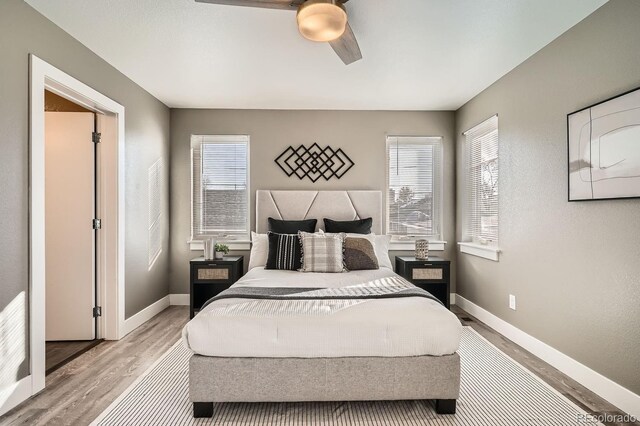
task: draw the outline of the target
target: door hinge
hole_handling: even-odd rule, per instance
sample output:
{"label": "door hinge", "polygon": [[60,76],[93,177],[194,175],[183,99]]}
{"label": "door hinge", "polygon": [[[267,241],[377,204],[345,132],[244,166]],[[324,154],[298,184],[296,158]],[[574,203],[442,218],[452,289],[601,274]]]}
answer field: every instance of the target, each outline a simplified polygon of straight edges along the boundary
{"label": "door hinge", "polygon": [[92,224],[94,230],[98,230],[101,229],[101,219],[93,219]]}
{"label": "door hinge", "polygon": [[95,143],[100,143],[101,141],[101,133],[97,132],[92,132],[92,142]]}
{"label": "door hinge", "polygon": [[97,306],[93,308],[93,317],[100,317],[102,315],[101,312],[101,307],[99,306]]}

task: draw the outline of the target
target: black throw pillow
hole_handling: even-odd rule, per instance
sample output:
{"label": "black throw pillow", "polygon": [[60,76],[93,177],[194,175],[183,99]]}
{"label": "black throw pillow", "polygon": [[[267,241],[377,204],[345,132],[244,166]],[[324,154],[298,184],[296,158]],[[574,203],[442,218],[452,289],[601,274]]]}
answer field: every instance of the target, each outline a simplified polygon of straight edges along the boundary
{"label": "black throw pillow", "polygon": [[269,247],[268,252],[268,258],[264,269],[281,270],[297,270],[301,268],[301,246],[298,234],[283,234],[268,232]]}
{"label": "black throw pillow", "polygon": [[268,220],[269,227],[269,231],[280,234],[296,234],[300,231],[305,232],[314,233],[317,223],[317,219],[302,220],[280,220],[269,217]]}
{"label": "black throw pillow", "polygon": [[372,225],[372,217],[363,219],[351,221],[335,221],[330,219],[324,218],[325,231],[328,233],[344,233],[367,234],[371,233]]}

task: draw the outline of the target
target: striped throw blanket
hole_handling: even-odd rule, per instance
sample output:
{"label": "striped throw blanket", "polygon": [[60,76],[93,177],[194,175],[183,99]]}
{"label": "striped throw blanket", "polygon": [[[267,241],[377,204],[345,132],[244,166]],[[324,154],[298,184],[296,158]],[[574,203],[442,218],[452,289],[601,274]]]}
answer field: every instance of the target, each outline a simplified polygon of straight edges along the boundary
{"label": "striped throw blanket", "polygon": [[420,288],[415,286],[399,276],[394,276],[375,280],[355,285],[335,288],[275,287],[260,287],[242,286],[229,288],[207,301],[203,307],[203,309],[208,305],[218,300],[234,298],[260,300],[280,300],[284,301],[301,300],[361,300],[411,297],[421,297],[430,299],[442,304],[435,296]]}

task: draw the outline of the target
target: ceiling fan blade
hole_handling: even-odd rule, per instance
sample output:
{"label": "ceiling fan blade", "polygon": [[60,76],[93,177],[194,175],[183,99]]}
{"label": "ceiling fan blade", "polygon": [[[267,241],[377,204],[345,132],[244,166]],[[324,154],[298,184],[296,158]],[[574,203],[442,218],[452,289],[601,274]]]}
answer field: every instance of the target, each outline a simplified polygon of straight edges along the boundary
{"label": "ceiling fan blade", "polygon": [[195,0],[196,2],[205,3],[225,5],[250,7],[263,8],[289,10],[297,10],[298,8],[305,0]]}
{"label": "ceiling fan blade", "polygon": [[329,42],[333,49],[343,62],[344,62],[346,66],[363,58],[358,44],[354,34],[348,22],[344,34],[336,40]]}
{"label": "ceiling fan blade", "polygon": [[[302,4],[307,0],[194,0],[197,2],[214,4],[238,6],[262,8],[266,8],[288,10],[297,10],[301,4]],[[350,0],[341,0],[341,3],[345,3]]]}

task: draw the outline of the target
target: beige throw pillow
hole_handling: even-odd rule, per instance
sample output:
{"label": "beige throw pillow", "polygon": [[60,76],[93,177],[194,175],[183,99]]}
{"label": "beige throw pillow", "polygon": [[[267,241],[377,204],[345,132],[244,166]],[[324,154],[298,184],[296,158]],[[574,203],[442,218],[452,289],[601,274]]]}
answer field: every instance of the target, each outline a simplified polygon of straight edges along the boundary
{"label": "beige throw pillow", "polygon": [[344,234],[315,234],[304,232],[299,232],[299,234],[302,250],[302,265],[301,272],[327,272],[336,273],[345,271],[343,252]]}

